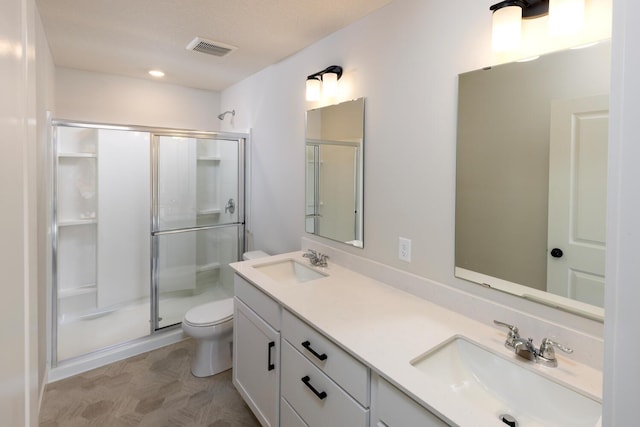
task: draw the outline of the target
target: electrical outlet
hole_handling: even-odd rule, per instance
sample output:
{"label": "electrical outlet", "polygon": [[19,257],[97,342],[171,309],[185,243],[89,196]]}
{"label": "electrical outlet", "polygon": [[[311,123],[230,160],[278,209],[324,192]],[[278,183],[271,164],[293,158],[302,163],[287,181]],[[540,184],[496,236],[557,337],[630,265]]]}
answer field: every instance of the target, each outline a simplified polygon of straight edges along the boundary
{"label": "electrical outlet", "polygon": [[398,254],[399,259],[407,262],[411,262],[411,240],[409,239],[404,238],[400,237],[399,239]]}

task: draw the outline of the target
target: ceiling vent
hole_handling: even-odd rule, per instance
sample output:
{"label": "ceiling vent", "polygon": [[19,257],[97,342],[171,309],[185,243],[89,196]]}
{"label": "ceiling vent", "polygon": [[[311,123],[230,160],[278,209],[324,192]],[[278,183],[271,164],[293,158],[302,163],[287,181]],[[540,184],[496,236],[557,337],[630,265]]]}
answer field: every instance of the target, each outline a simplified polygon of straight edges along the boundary
{"label": "ceiling vent", "polygon": [[218,42],[201,38],[200,37],[196,37],[187,45],[186,49],[211,55],[219,57],[223,57],[227,55],[238,48],[228,45]]}

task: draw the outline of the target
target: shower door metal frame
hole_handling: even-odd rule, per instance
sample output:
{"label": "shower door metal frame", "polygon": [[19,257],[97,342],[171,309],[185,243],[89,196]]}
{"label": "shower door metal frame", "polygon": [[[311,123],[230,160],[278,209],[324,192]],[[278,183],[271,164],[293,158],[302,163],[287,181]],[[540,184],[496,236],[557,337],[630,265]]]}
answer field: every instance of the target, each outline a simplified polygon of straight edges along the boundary
{"label": "shower door metal frame", "polygon": [[[161,327],[159,325],[159,316],[160,298],[158,274],[158,261],[159,255],[158,236],[227,228],[232,226],[239,227],[237,251],[237,259],[241,261],[245,243],[245,170],[246,162],[245,153],[248,134],[221,132],[170,131],[151,132],[151,181],[152,185],[151,194],[151,288],[151,310],[150,333],[152,335],[165,330],[180,327],[180,323]],[[188,227],[177,229],[159,230],[159,209],[158,205],[159,193],[159,143],[160,137],[177,137],[231,141],[235,141],[238,145],[237,187],[238,202],[236,206],[238,213],[238,221],[233,223]]]}
{"label": "shower door metal frame", "polygon": [[[237,259],[241,259],[245,244],[245,188],[246,145],[250,134],[246,133],[218,132],[208,132],[185,130],[169,128],[113,124],[59,119],[48,117],[49,139],[51,147],[48,157],[51,164],[50,171],[51,182],[49,200],[51,211],[50,225],[51,229],[50,250],[51,265],[50,292],[48,296],[50,303],[49,318],[51,323],[49,327],[50,335],[48,342],[51,369],[58,367],[61,362],[58,357],[58,257],[59,231],[57,226],[58,214],[58,167],[57,163],[58,139],[58,127],[70,127],[140,132],[149,133],[151,175],[151,203],[150,210],[151,220],[150,227],[152,251],[151,264],[150,303],[151,319],[155,319],[157,324],[157,292],[154,285],[154,268],[157,264],[153,250],[154,241],[153,236],[155,222],[154,211],[155,184],[154,180],[157,155],[154,142],[154,136],[171,136],[238,141],[238,221],[237,226],[242,227],[238,237],[238,250]],[[118,343],[97,349],[85,354],[66,359],[62,362],[77,360],[86,356],[111,351],[125,343]],[[150,335],[125,342],[133,342],[145,339],[164,330],[179,327],[179,325],[170,326],[158,330],[154,329],[154,322],[150,322]],[[215,228],[229,225],[202,227],[203,228]]]}

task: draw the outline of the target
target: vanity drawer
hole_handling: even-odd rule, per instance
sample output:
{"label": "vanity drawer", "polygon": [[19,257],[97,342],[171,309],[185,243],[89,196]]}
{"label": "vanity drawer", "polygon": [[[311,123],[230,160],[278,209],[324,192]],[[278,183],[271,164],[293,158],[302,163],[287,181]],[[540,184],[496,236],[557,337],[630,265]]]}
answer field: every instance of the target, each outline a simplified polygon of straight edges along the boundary
{"label": "vanity drawer", "polygon": [[237,274],[234,274],[234,295],[241,300],[254,311],[272,327],[277,331],[280,331],[281,325],[281,309],[279,304],[256,287]]}
{"label": "vanity drawer", "polygon": [[281,348],[281,390],[282,396],[308,425],[313,427],[332,426],[367,427],[369,410],[364,408],[340,387],[286,341],[282,341]]}
{"label": "vanity drawer", "polygon": [[286,310],[283,310],[282,321],[282,337],[285,339],[311,362],[336,382],[364,407],[369,407],[370,401],[370,373],[368,368],[317,331]]}
{"label": "vanity drawer", "polygon": [[280,413],[280,427],[308,427],[307,425],[293,409],[283,397],[281,400]]}

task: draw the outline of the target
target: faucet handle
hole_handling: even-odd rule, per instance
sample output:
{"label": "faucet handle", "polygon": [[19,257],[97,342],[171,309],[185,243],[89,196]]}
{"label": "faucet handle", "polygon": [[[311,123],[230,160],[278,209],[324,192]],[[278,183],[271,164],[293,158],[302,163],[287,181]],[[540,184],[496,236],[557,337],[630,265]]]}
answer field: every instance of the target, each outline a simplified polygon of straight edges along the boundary
{"label": "faucet handle", "polygon": [[550,367],[557,367],[557,360],[555,354],[554,347],[559,349],[566,353],[573,353],[573,350],[548,338],[544,338],[539,349],[536,361]]}
{"label": "faucet handle", "polygon": [[317,253],[315,250],[309,249],[303,255],[303,257],[309,258],[311,259],[317,257]]}
{"label": "faucet handle", "polygon": [[544,338],[540,347],[539,352],[543,357],[548,358],[552,358],[555,354],[553,346],[566,353],[570,354],[574,352],[572,349],[556,342],[548,338]]}
{"label": "faucet handle", "polygon": [[509,336],[513,336],[515,337],[519,336],[519,331],[517,327],[513,325],[503,322],[497,320],[493,320],[494,324],[505,327],[509,329]]}
{"label": "faucet handle", "polygon": [[506,348],[511,349],[515,349],[516,340],[520,339],[519,331],[517,327],[513,325],[503,322],[494,319],[494,324],[508,328],[509,330],[507,337],[504,344]]}
{"label": "faucet handle", "polygon": [[323,267],[327,267],[328,264],[327,261],[329,258],[329,256],[325,254],[319,253],[318,256],[319,260],[318,261],[318,265]]}

